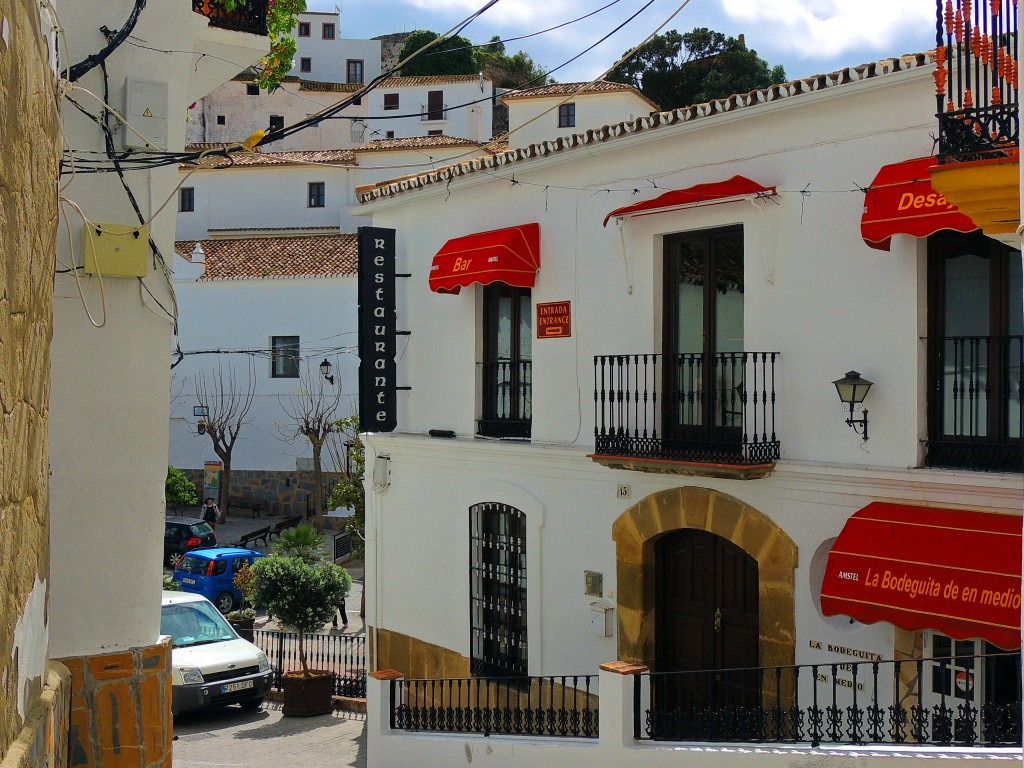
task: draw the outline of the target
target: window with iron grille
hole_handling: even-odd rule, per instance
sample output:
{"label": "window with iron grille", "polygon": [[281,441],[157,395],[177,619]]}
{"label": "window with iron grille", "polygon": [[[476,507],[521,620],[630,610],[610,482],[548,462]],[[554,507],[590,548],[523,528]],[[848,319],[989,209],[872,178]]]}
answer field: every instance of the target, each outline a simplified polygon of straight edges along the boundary
{"label": "window with iron grille", "polygon": [[194,212],[194,187],[183,187],[179,189],[179,212]]}
{"label": "window with iron grille", "polygon": [[298,27],[298,37],[310,37],[310,22],[299,22]]}
{"label": "window with iron grille", "polygon": [[327,40],[331,40],[335,39],[335,23],[322,23],[322,39]]}
{"label": "window with iron grille", "polygon": [[305,73],[311,73],[312,69],[311,57],[300,57],[300,72]]}
{"label": "window with iron grille", "polygon": [[271,378],[299,378],[300,336],[274,336],[271,340]]}
{"label": "window with iron grille", "polygon": [[532,313],[531,292],[530,288],[518,288],[496,282],[484,287],[483,312],[483,359],[480,364],[482,389],[481,412],[477,430],[478,434],[491,437],[526,438],[531,437],[532,407]]}
{"label": "window with iron grille", "polygon": [[470,508],[470,593],[471,673],[477,675],[508,676],[526,676],[528,672],[527,659],[526,513],[507,505],[494,502],[476,504]]}

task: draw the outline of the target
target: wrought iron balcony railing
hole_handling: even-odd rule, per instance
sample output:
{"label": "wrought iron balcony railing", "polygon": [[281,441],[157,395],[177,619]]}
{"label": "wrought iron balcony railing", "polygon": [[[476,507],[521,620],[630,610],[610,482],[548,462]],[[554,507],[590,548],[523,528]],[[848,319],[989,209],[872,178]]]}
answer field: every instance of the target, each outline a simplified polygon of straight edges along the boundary
{"label": "wrought iron balcony railing", "polygon": [[1018,106],[1019,96],[1016,51],[1017,29],[1017,0],[936,0],[936,63],[935,78],[939,127],[939,157],[961,161],[1005,156],[1019,144]]}
{"label": "wrought iron balcony railing", "polygon": [[529,438],[531,434],[532,408],[532,361],[526,360],[513,361],[502,360],[480,363],[483,387],[482,417],[478,420],[478,434],[489,437]]}
{"label": "wrought iron balcony railing", "polygon": [[224,8],[221,0],[192,0],[193,11],[207,17],[211,25],[224,29],[249,33],[265,37],[268,33],[267,20],[268,0],[239,0],[234,10],[229,11]]}
{"label": "wrought iron balcony railing", "polygon": [[453,678],[391,681],[391,728],[415,731],[543,736],[598,738],[597,675],[563,676],[499,678]]}
{"label": "wrought iron balcony railing", "polygon": [[775,375],[779,352],[737,352],[712,354],[640,354],[595,356],[595,453],[600,455],[724,464],[759,465],[773,463],[780,457],[780,444],[775,425]]}
{"label": "wrought iron balcony railing", "polygon": [[421,121],[441,121],[446,119],[448,108],[447,104],[439,105],[426,105],[420,104],[420,117]]}
{"label": "wrought iron balcony railing", "polygon": [[881,660],[777,667],[641,674],[634,677],[634,738],[698,742],[753,742],[865,744],[1021,746],[1021,658],[1019,653],[994,654],[906,660]]}
{"label": "wrought iron balcony railing", "polygon": [[964,336],[933,339],[934,366],[930,423],[925,462],[927,466],[1024,473],[1024,411],[1021,406],[1024,389],[1023,343],[1021,335],[1013,336]]}

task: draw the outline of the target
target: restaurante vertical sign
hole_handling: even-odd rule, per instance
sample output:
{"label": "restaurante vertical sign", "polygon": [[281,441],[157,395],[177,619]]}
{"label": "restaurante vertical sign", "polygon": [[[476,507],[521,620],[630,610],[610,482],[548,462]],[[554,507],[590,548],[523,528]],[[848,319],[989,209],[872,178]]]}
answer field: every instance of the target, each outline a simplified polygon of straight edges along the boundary
{"label": "restaurante vertical sign", "polygon": [[361,226],[358,230],[358,274],[359,408],[360,429],[371,432],[391,432],[397,427],[396,393],[395,230]]}

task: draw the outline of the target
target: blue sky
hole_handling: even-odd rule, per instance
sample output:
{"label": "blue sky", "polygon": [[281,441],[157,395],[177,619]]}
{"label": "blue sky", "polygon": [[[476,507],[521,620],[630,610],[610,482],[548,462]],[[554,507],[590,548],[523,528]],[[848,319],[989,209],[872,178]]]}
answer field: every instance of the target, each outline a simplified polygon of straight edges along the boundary
{"label": "blue sky", "polygon": [[[731,36],[745,35],[746,44],[772,65],[783,63],[789,78],[808,76],[906,53],[916,53],[934,46],[935,0],[690,0],[663,29],[691,30],[695,27],[708,27]],[[647,0],[621,0],[587,19],[554,31],[505,44],[509,52],[523,50],[548,70],[577,55],[639,10],[639,15],[606,41],[552,75],[558,82],[586,81],[598,76],[627,50],[645,38],[679,8],[682,0],[652,0],[646,9]],[[423,28],[443,33],[482,6],[485,0],[375,0],[356,3],[331,0],[308,0],[309,10],[333,10],[336,4],[341,7],[341,37],[362,38]],[[487,42],[494,35],[506,38],[532,34],[597,10],[613,0],[500,0],[461,34],[475,43]]]}

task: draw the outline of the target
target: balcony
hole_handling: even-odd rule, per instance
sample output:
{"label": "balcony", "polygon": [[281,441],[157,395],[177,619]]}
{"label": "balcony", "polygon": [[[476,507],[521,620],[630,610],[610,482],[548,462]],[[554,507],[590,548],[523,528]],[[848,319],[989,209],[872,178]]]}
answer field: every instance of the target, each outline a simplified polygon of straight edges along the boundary
{"label": "balcony", "polygon": [[531,435],[532,409],[532,360],[503,360],[480,363],[483,387],[483,408],[477,427],[477,434],[485,437],[529,439]]}
{"label": "balcony", "polygon": [[749,479],[768,476],[780,455],[780,442],[775,429],[775,378],[779,352],[737,352],[706,355],[696,353],[609,355],[595,356],[595,453],[590,457],[596,462],[613,468],[652,472]]}
{"label": "balcony", "polygon": [[439,104],[433,103],[428,105],[420,104],[420,117],[421,121],[445,121],[448,109],[447,104]]}
{"label": "balcony", "polygon": [[931,413],[930,436],[926,443],[926,466],[1007,472],[1024,472],[1024,414],[1021,407],[1021,397],[1024,392],[1024,372],[1022,368],[1023,337],[1017,336],[972,336],[944,337],[933,340],[938,360],[934,377],[934,400],[930,403]]}
{"label": "balcony", "polygon": [[211,26],[223,29],[248,33],[265,37],[268,33],[267,22],[268,0],[238,0],[233,10],[227,10],[224,6],[224,0],[192,0],[193,11],[207,17]]}
{"label": "balcony", "polygon": [[990,236],[1008,235],[1014,232],[1019,221],[1019,179],[1018,175],[1019,119],[1018,67],[1016,58],[1017,16],[1016,0],[937,0],[935,85],[939,126],[938,149],[940,164],[932,173],[932,185]]}

